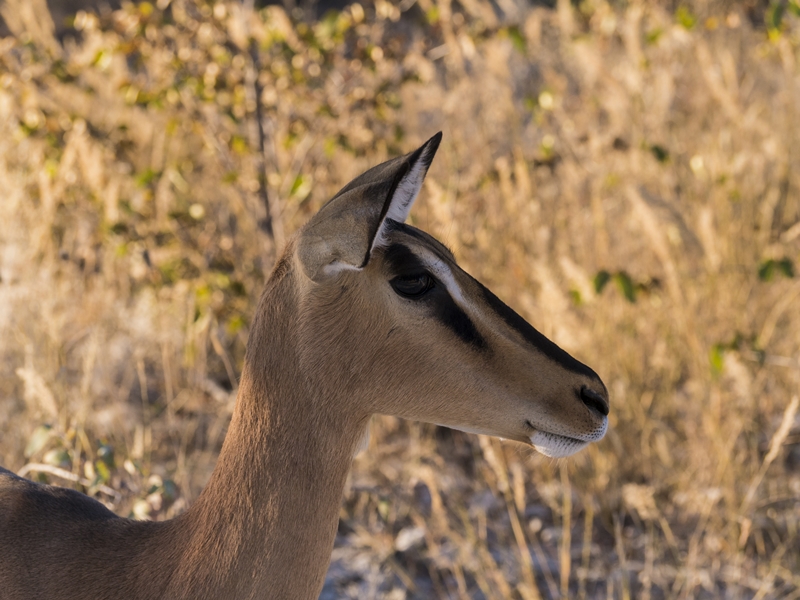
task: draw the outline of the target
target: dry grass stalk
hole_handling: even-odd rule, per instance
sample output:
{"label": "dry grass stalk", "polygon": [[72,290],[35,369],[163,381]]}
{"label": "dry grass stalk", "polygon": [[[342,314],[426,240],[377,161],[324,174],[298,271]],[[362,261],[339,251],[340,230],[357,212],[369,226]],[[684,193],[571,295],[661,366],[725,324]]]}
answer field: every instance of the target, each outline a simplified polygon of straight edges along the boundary
{"label": "dry grass stalk", "polygon": [[739,511],[742,516],[742,527],[738,546],[742,547],[746,544],[752,525],[752,521],[747,515],[758,488],[770,466],[777,457],[791,430],[795,424],[795,417],[800,406],[800,396],[794,395],[784,411],[780,425],[771,438],[768,451],[756,474],[752,478],[745,494]]}

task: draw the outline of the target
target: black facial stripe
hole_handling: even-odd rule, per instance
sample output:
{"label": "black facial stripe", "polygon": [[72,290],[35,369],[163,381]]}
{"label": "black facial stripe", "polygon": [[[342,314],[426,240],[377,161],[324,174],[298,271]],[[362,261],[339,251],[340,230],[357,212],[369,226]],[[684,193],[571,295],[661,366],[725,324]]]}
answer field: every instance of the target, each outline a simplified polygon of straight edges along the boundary
{"label": "black facial stripe", "polygon": [[423,262],[406,246],[402,244],[393,244],[386,249],[384,257],[387,262],[390,266],[391,273],[396,276],[405,276],[429,272]]}
{"label": "black facial stripe", "polygon": [[550,359],[558,363],[568,370],[586,376],[599,379],[595,372],[590,368],[574,358],[534,328],[519,315],[479,282],[474,281],[479,287],[487,304],[512,328],[518,332],[523,338]]}
{"label": "black facial stripe", "polygon": [[[463,341],[481,350],[487,349],[488,345],[485,339],[479,332],[470,318],[454,301],[447,290],[445,285],[431,274],[435,282],[434,287],[419,300],[408,300],[420,304],[428,309],[433,317]],[[384,257],[389,265],[392,275],[397,276],[412,275],[429,272],[424,263],[406,246],[402,244],[393,244],[386,249]]]}
{"label": "black facial stripe", "polygon": [[437,288],[432,291],[434,306],[433,316],[445,326],[455,333],[462,341],[473,346],[479,350],[488,350],[488,345],[485,339],[479,332],[470,318],[455,302],[441,283]]}

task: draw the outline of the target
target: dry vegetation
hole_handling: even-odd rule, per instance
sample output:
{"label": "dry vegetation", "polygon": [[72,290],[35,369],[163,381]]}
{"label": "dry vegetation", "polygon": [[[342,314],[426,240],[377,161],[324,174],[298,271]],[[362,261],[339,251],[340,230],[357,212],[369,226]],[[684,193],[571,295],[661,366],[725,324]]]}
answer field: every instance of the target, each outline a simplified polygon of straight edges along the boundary
{"label": "dry vegetation", "polygon": [[209,478],[231,412],[253,307],[275,253],[286,237],[353,175],[444,130],[445,138],[411,221],[450,244],[462,264],[550,336],[601,374],[612,392],[611,428],[605,440],[572,460],[551,461],[513,444],[385,417],[375,418],[371,448],[354,463],[324,598],[800,598],[800,280],[794,274],[800,258],[800,27],[796,0],[744,12],[732,4],[693,2],[674,11],[653,0],[612,6],[601,0],[536,9],[512,0],[435,0],[351,7],[312,22],[274,7],[252,13],[236,3],[177,0],[127,6],[113,14],[77,14],[74,35],[58,41],[41,1],[6,0],[1,9],[14,34],[0,43],[0,464],[35,478],[78,487],[125,515],[162,520],[185,509]]}

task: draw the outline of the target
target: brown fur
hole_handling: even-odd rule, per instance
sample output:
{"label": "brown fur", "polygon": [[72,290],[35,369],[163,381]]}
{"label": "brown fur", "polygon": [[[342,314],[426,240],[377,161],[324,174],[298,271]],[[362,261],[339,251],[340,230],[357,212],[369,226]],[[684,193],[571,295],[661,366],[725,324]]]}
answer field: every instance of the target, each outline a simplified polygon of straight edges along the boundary
{"label": "brown fur", "polygon": [[[596,376],[571,372],[526,342],[479,299],[478,284],[456,266],[452,256],[430,237],[413,229],[387,232],[387,243],[401,243],[421,253],[432,254],[448,266],[465,297],[471,298],[468,313],[491,350],[478,352],[420,311],[419,305],[394,293],[388,281],[392,276],[381,248],[374,249],[365,267],[325,276],[325,256],[313,255],[332,240],[318,237],[301,258],[297,250],[303,241],[304,229],[290,242],[264,290],[254,318],[236,408],[215,471],[200,497],[185,514],[164,523],[139,522],[117,517],[94,500],[71,490],[35,484],[0,469],[0,600],[200,599],[316,599],[323,583],[336,530],[342,492],[353,454],[372,413],[383,413],[481,431],[530,444],[530,422],[551,432],[577,437],[596,431],[601,420],[576,397],[576,390],[588,385],[606,392]],[[356,244],[355,260],[372,239]],[[305,260],[314,262],[312,280]],[[378,226],[365,227],[374,236]]]}

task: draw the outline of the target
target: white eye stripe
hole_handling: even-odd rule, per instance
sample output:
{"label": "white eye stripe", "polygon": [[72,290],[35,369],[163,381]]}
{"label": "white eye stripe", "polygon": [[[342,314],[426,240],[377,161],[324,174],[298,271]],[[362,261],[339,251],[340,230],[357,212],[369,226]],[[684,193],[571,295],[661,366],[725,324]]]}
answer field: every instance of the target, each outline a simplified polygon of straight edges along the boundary
{"label": "white eye stripe", "polygon": [[463,307],[468,304],[459,285],[457,283],[449,267],[442,261],[438,259],[428,265],[430,269],[445,285],[454,301],[458,304]]}
{"label": "white eye stripe", "polygon": [[415,247],[411,250],[439,280],[444,284],[453,300],[463,308],[467,308],[471,306],[466,299],[451,270],[447,263],[433,253],[423,248]]}

